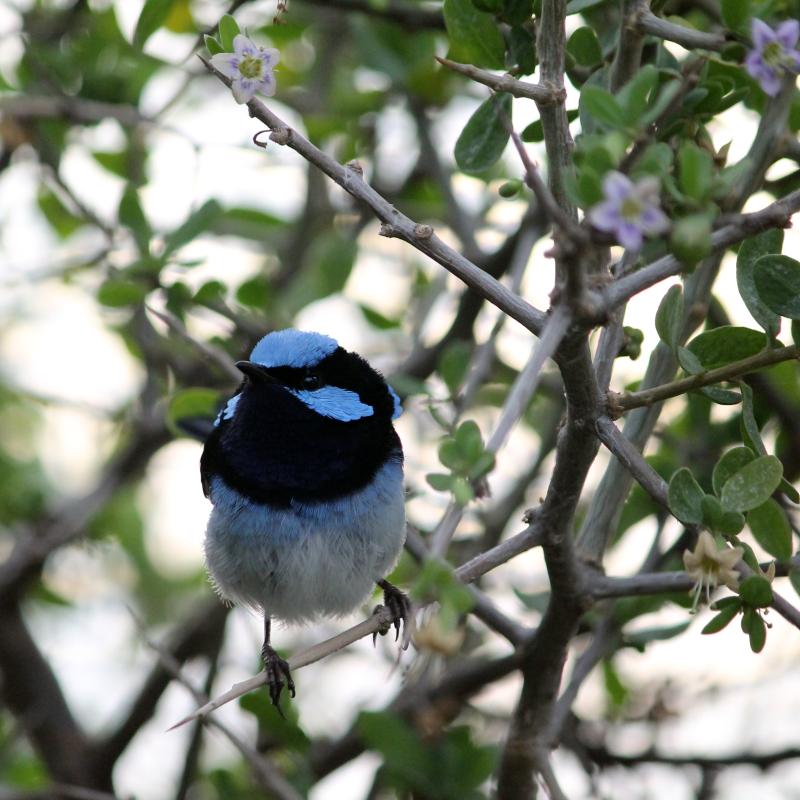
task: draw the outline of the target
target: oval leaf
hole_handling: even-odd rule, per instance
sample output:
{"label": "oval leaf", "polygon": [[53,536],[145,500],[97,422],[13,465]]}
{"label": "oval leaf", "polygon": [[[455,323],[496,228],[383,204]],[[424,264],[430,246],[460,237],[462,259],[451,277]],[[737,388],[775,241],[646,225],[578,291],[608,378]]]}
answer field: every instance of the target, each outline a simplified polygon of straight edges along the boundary
{"label": "oval leaf", "polygon": [[443,8],[444,19],[450,45],[448,56],[454,60],[464,62],[491,69],[504,69],[505,43],[492,15],[477,9],[471,0],[445,0]]}
{"label": "oval leaf", "polygon": [[701,333],[686,346],[697,358],[707,371],[754,355],[764,349],[767,343],[767,337],[763,332],[743,327],[733,326],[722,326]]}
{"label": "oval leaf", "polygon": [[663,298],[656,313],[655,324],[657,332],[661,340],[675,353],[679,341],[683,319],[683,305],[682,287],[678,284],[671,286]]}
{"label": "oval leaf", "polygon": [[748,447],[740,446],[732,449],[723,454],[713,469],[712,480],[712,486],[715,493],[719,496],[725,483],[737,472],[756,458],[756,454]]}
{"label": "oval leaf", "polygon": [[781,316],[793,319],[800,319],[800,263],[794,259],[783,255],[765,255],[758,259],[755,265],[754,275],[755,287],[762,302],[770,309]]}
{"label": "oval leaf", "polygon": [[755,265],[757,260],[763,256],[769,254],[780,253],[783,241],[783,230],[773,229],[765,231],[743,242],[740,247],[737,258],[736,267],[737,284],[739,292],[748,310],[756,322],[774,339],[780,328],[780,317],[762,301],[755,284]]}
{"label": "oval leaf", "polygon": [[770,497],[765,503],[750,510],[747,516],[747,522],[754,537],[760,546],[771,555],[780,560],[788,560],[792,554],[792,533],[786,514],[779,504]]}
{"label": "oval leaf", "polygon": [[455,158],[460,170],[469,173],[483,172],[494,164],[503,153],[509,138],[509,127],[511,116],[512,97],[507,94],[497,94],[489,98],[473,113],[455,144]]}
{"label": "oval leaf", "polygon": [[700,524],[703,520],[702,504],[705,494],[688,468],[682,468],[673,474],[668,486],[668,505],[671,512],[682,522],[686,524]]}
{"label": "oval leaf", "polygon": [[765,503],[779,486],[782,478],[783,468],[779,459],[771,455],[766,455],[755,459],[734,474],[723,486],[720,498],[723,506],[726,510],[743,512],[753,509]]}

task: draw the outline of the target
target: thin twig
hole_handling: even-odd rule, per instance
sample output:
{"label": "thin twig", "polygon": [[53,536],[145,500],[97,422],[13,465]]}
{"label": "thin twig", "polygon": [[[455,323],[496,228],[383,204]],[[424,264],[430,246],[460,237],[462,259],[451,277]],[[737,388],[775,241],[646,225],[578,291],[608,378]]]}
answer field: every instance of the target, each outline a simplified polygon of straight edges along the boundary
{"label": "thin twig", "polygon": [[[246,104],[250,114],[264,123],[271,131],[270,140],[278,144],[288,146],[321,170],[350,194],[368,206],[382,223],[380,233],[384,236],[403,240],[447,269],[482,297],[500,308],[533,333],[539,333],[545,321],[545,315],[522,298],[514,294],[498,281],[441,240],[431,226],[417,223],[396,209],[363,179],[363,172],[357,164],[344,166],[322,151],[289,126],[255,97]],[[230,85],[230,80],[216,69],[206,59],[200,58],[207,69],[226,85]]]}
{"label": "thin twig", "polygon": [[437,57],[437,61],[444,66],[492,89],[497,92],[508,93],[515,97],[530,99],[540,105],[550,105],[564,99],[567,95],[564,89],[559,90],[546,86],[518,80],[509,74],[501,75],[467,64],[458,63],[446,58]]}
{"label": "thin twig", "polygon": [[736,378],[781,362],[800,358],[800,347],[792,345],[771,349],[767,349],[747,358],[725,365],[721,367],[648,389],[620,394],[612,394],[609,399],[609,408],[614,418],[634,408],[650,405],[707,386]]}

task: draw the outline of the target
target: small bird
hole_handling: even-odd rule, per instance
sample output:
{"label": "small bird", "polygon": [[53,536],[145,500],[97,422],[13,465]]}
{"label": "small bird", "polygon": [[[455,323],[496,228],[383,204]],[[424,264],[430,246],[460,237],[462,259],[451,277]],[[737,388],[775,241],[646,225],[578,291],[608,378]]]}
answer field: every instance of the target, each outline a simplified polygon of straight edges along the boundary
{"label": "small bird", "polygon": [[293,623],[346,614],[363,602],[377,584],[391,613],[397,636],[410,611],[407,596],[383,578],[396,562],[405,540],[405,522],[402,445],[392,423],[403,410],[397,394],[363,358],[342,348],[333,338],[317,333],[286,329],[267,334],[255,345],[248,360],[235,363],[244,376],[238,390],[222,408],[205,443],[200,465],[203,490],[213,505],[205,537],[206,564],[214,588],[227,601],[244,605],[264,614],[264,641],[262,652],[271,701],[278,706],[284,682],[292,698],[296,691],[288,665],[270,645],[271,618]]}

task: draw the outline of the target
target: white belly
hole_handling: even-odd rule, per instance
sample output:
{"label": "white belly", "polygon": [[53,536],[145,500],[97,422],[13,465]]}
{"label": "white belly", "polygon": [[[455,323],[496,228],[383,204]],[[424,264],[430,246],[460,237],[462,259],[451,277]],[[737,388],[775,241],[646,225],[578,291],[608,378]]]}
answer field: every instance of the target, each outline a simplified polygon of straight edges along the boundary
{"label": "white belly", "polygon": [[289,621],[311,620],[319,616],[336,616],[349,613],[368,597],[378,580],[384,577],[396,563],[405,538],[405,518],[402,465],[391,462],[380,469],[371,485],[344,498],[312,504],[297,504],[285,510],[251,503],[217,478],[212,483],[211,496],[214,507],[206,530],[205,549],[207,566],[214,587],[224,599],[255,608],[270,616]]}

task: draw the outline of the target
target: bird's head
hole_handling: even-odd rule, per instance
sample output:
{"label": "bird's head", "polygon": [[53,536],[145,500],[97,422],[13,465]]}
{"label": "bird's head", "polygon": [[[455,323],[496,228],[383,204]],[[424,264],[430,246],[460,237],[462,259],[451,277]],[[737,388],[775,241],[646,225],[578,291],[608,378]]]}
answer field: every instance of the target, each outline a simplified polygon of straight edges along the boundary
{"label": "bird's head", "polygon": [[[398,396],[386,383],[381,375],[360,356],[343,348],[332,338],[318,333],[286,329],[267,334],[253,348],[249,360],[237,362],[236,366],[245,376],[242,393],[270,394],[276,391],[287,392],[312,411],[323,417],[342,422],[349,422],[370,417],[394,419],[403,411]],[[234,416],[239,395],[230,400],[221,416],[226,419]]]}

